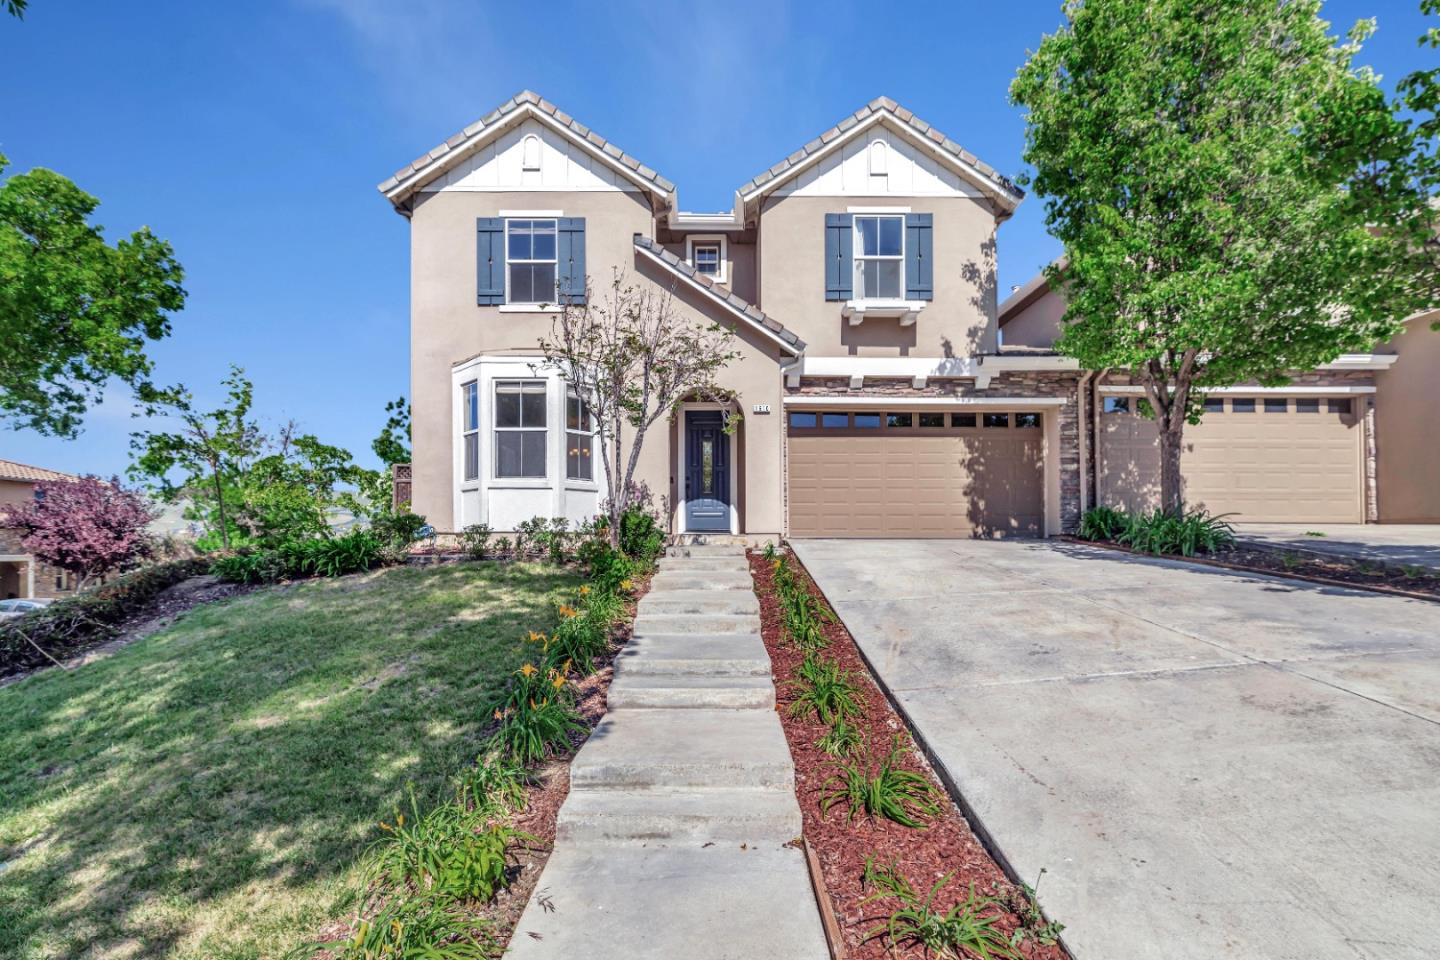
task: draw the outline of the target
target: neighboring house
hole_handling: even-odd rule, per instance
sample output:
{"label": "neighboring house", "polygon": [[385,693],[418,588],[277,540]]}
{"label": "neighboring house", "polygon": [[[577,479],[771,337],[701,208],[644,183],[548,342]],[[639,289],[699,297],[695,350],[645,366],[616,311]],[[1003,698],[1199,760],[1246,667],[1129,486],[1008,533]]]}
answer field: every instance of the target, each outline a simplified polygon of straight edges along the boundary
{"label": "neighboring house", "polygon": [[719,405],[682,403],[669,428],[650,433],[638,475],[664,499],[674,533],[713,531],[760,536],[952,536],[1059,533],[1079,520],[1082,487],[1077,363],[1049,352],[999,350],[994,235],[1024,197],[1021,189],[888,97],[877,99],[738,188],[732,210],[706,215],[681,210],[675,185],[534,93],[522,93],[397,172],[379,188],[411,225],[413,508],[443,532],[482,522],[503,531],[536,514],[582,519],[596,513],[603,488],[589,411],[554,372],[541,367],[537,342],[551,331],[555,295],[582,297],[586,274],[601,284],[622,268],[631,282],[674,290],[677,313],[697,321],[718,321],[736,332],[741,356],[720,375],[741,418],[733,435],[723,432]]}
{"label": "neighboring house", "polygon": [[[1440,522],[1440,450],[1431,421],[1440,404],[1440,335],[1430,328],[1440,311],[1409,318],[1402,333],[1370,354],[1347,354],[1317,370],[1297,373],[1284,387],[1238,386],[1210,390],[1200,424],[1185,428],[1182,467],[1186,501],[1243,521],[1298,522]],[[1085,502],[1149,509],[1158,502],[1158,453],[1155,423],[1137,411],[1144,390],[1121,373],[1084,377],[1079,404],[1086,414],[1082,440]],[[999,321],[1006,348],[1050,349],[1058,336],[1066,305],[1041,274],[1018,289],[999,307]]]}
{"label": "neighboring house", "polygon": [[[0,527],[0,599],[21,598],[50,598],[68,595],[74,592],[75,582],[73,575],[44,563],[38,563],[22,546],[18,530]],[[0,459],[0,508],[23,504],[35,498],[35,485],[40,481],[77,480],[76,476]]]}

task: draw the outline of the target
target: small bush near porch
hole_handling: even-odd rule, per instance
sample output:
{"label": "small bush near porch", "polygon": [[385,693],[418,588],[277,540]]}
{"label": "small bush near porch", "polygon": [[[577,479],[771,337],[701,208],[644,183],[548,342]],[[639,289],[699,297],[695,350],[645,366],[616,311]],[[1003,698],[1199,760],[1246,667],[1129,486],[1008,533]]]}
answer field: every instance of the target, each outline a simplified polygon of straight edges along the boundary
{"label": "small bush near porch", "polygon": [[267,590],[192,613],[173,627],[72,673],[51,670],[0,690],[0,933],[7,958],[269,958],[313,938],[344,891],[354,886],[357,856],[375,839],[377,818],[406,802],[407,782],[424,798],[447,791],[449,777],[473,765],[489,717],[482,714],[527,656],[525,632],[554,627],[557,601],[572,594],[580,578],[552,566],[482,564],[397,569]]}

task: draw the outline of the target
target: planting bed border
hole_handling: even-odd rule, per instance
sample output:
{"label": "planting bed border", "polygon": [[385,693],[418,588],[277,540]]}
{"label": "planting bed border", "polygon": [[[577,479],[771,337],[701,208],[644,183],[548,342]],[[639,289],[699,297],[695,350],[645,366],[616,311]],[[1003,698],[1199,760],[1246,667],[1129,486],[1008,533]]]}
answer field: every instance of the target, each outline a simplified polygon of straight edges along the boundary
{"label": "planting bed border", "polygon": [[[859,905],[870,892],[859,884],[866,854],[874,853],[881,867],[896,859],[899,869],[923,895],[936,880],[954,870],[955,875],[936,900],[936,908],[943,911],[964,897],[973,881],[978,892],[999,894],[1003,900],[1022,896],[1020,886],[1037,878],[1019,878],[935,755],[797,557],[788,547],[784,553],[799,582],[821,601],[832,620],[823,627],[829,643],[822,652],[851,672],[861,689],[866,715],[855,722],[874,758],[886,751],[895,738],[902,740],[901,767],[926,776],[944,801],[940,814],[921,830],[888,821],[848,820],[838,806],[822,818],[818,805],[824,782],[835,762],[813,744],[826,727],[814,718],[789,716],[791,672],[804,654],[784,640],[771,563],[757,550],[748,551],[750,570],[761,605],[762,633],[777,690],[777,710],[796,769],[796,793],[804,820],[803,838],[821,872],[815,885],[829,896],[829,907],[840,927],[841,943],[832,945],[835,955],[857,960],[931,957],[915,944],[899,949],[882,937],[866,939],[900,904],[892,899]],[[1070,956],[1061,937],[1053,946],[1028,942],[1019,950],[1029,960],[1063,960]],[[1002,927],[1007,934],[1022,924],[1013,907],[1006,905]]]}
{"label": "planting bed border", "polygon": [[[1156,554],[1135,550],[1111,541],[1086,539],[1067,535],[1056,538],[1064,542],[1106,549],[1133,556],[1190,563],[1352,590],[1364,591],[1390,596],[1440,603],[1440,592],[1433,593],[1396,587],[1389,584],[1345,579],[1286,569],[1277,560],[1277,567],[1266,566],[1220,559],[1210,556],[1186,556],[1179,554]],[[1323,567],[1353,568],[1359,565],[1339,555],[1323,555],[1296,549],[1295,553],[1304,555],[1304,562]],[[1285,551],[1268,546],[1258,546],[1241,540],[1230,551],[1279,556]],[[1426,579],[1440,580],[1440,574]]]}

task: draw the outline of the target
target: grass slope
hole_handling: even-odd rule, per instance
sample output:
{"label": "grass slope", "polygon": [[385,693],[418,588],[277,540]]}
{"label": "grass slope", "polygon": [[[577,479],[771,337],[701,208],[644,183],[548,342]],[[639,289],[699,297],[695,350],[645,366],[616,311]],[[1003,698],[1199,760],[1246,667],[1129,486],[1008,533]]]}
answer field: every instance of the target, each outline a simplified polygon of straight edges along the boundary
{"label": "grass slope", "polygon": [[527,655],[522,633],[554,625],[554,603],[579,580],[552,567],[469,564],[425,569],[394,569],[333,581],[270,589],[194,612],[171,628],[70,674],[54,670],[0,690],[0,956],[8,958],[274,958],[315,933],[331,915],[358,854],[376,837],[375,821],[403,799],[408,781],[427,802],[477,753],[484,709]]}

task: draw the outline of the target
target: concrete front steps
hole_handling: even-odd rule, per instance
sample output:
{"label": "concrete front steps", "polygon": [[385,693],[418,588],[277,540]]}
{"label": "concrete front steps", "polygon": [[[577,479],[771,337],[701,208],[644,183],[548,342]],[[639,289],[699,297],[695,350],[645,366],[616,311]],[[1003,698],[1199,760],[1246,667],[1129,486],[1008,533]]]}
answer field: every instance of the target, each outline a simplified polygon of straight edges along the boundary
{"label": "concrete front steps", "polygon": [[606,714],[570,765],[570,794],[558,813],[556,847],[514,934],[507,957],[642,957],[707,959],[770,957],[823,960],[829,956],[802,852],[791,844],[802,832],[801,812],[794,796],[794,766],[777,716],[769,659],[760,635],[759,610],[742,543],[708,542],[670,548],[638,609],[633,638],[617,659]]}

